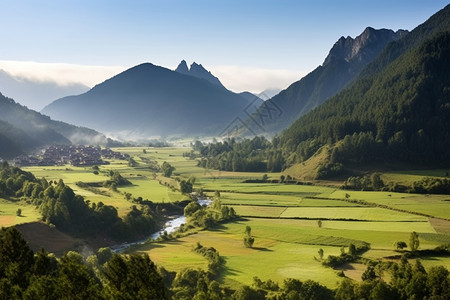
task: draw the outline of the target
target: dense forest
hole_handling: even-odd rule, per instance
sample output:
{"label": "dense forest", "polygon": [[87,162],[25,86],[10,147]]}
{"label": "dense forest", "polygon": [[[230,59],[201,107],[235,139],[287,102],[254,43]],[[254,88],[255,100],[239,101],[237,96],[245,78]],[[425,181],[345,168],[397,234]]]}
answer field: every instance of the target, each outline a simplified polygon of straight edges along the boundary
{"label": "dense forest", "polygon": [[299,162],[307,158],[307,154],[311,144],[316,145],[334,144],[331,156],[331,162],[351,162],[362,163],[382,160],[449,164],[450,158],[447,150],[450,146],[450,134],[446,129],[450,128],[450,74],[447,68],[450,62],[450,31],[439,34],[422,44],[416,49],[402,56],[384,70],[381,74],[367,77],[357,82],[350,88],[342,92],[306,116],[298,120],[280,136],[280,147],[283,152],[290,155],[294,152],[297,157],[293,158],[293,162]]}

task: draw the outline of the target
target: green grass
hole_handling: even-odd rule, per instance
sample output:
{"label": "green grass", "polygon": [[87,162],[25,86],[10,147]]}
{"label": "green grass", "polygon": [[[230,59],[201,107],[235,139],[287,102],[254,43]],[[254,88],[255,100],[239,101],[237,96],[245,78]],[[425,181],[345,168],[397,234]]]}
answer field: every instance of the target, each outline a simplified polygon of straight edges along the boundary
{"label": "green grass", "polygon": [[360,205],[344,201],[323,199],[315,199],[303,198],[297,195],[293,194],[283,194],[279,195],[267,194],[260,194],[256,193],[252,194],[248,193],[230,192],[222,192],[220,200],[224,204],[231,205],[233,204],[238,205],[255,205],[278,206],[315,206],[313,207],[321,206],[325,206],[338,207],[342,206],[346,207],[355,206],[360,206]]}
{"label": "green grass", "polygon": [[363,200],[367,202],[389,206],[398,209],[415,212],[442,218],[450,219],[450,195],[427,195],[403,193],[382,192],[360,191],[343,191],[339,190],[332,193],[329,197],[345,199],[345,193],[350,195],[349,199],[358,200]]}
{"label": "green grass", "polygon": [[186,268],[202,269],[207,270],[207,262],[204,257],[192,251],[192,249],[196,245],[182,239],[163,243],[154,243],[148,244],[138,247],[138,250],[130,250],[137,253],[147,253],[156,264],[161,265],[169,271],[173,271],[178,272]]}
{"label": "green grass", "polygon": [[406,185],[411,185],[415,181],[419,181],[425,177],[445,177],[446,173],[450,173],[450,169],[433,169],[431,170],[412,170],[402,171],[386,172],[382,174],[383,181],[388,182],[395,182]]}
{"label": "green grass", "polygon": [[123,186],[117,189],[121,192],[126,192],[130,193],[135,197],[141,197],[152,201],[156,203],[171,202],[179,201],[185,198],[179,191],[173,191],[169,188],[161,184],[156,180],[151,180],[145,177],[140,177],[138,178],[129,179],[132,183],[132,185]]}
{"label": "green grass", "polygon": [[[9,226],[38,221],[42,218],[42,216],[37,209],[33,206],[26,203],[22,201],[10,201],[0,198],[0,227],[7,227]],[[17,212],[18,208],[22,210],[21,216],[17,216]]]}
{"label": "green grass", "polygon": [[299,208],[289,207],[281,215],[282,218],[300,218],[323,219],[351,219],[356,220],[379,221],[427,221],[425,217],[380,208],[372,207],[322,207],[318,208],[312,207],[297,207]]}
{"label": "green grass", "polygon": [[428,221],[414,222],[370,222],[348,221],[335,221],[324,220],[322,223],[322,227],[332,229],[354,230],[355,229],[368,231],[387,232],[404,232],[409,233],[415,231],[421,233],[435,233],[435,231]]}
{"label": "green grass", "polygon": [[274,218],[278,218],[286,209],[286,207],[261,206],[243,206],[237,205],[239,206],[232,206],[237,214],[241,216],[265,217]]}

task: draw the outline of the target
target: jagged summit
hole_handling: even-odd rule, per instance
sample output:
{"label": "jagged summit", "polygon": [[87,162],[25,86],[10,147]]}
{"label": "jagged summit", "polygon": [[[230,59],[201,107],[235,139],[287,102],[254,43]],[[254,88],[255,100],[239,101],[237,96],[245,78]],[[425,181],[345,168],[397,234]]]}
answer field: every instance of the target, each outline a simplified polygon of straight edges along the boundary
{"label": "jagged summit", "polygon": [[218,78],[214,76],[211,72],[205,69],[202,65],[195,62],[194,61],[191,65],[189,69],[185,60],[182,60],[178,66],[175,70],[177,72],[183,74],[188,75],[207,80],[208,81],[213,84],[224,88],[224,87]]}
{"label": "jagged summit", "polygon": [[346,37],[342,36],[334,45],[330,51],[329,54],[324,61],[323,66],[328,64],[335,59],[342,59],[348,62],[355,61],[372,60],[388,42],[399,39],[409,32],[406,30],[399,30],[395,32],[389,29],[375,29],[371,27],[367,27],[359,36],[353,38],[349,36]]}
{"label": "jagged summit", "polygon": [[272,105],[278,108],[283,113],[278,117],[274,117],[267,121],[265,131],[268,132],[279,132],[288,126],[296,119],[312,110],[343,89],[348,83],[352,81],[367,64],[371,63],[386,46],[391,41],[397,40],[406,34],[406,31],[401,30],[396,32],[388,29],[375,29],[368,26],[360,35],[355,38],[347,37],[341,37],[332,47],[322,66],[318,66],[317,68],[307,75],[267,101],[262,108]]}
{"label": "jagged summit", "polygon": [[178,66],[175,70],[176,72],[189,75],[189,69],[185,60],[182,60]]}

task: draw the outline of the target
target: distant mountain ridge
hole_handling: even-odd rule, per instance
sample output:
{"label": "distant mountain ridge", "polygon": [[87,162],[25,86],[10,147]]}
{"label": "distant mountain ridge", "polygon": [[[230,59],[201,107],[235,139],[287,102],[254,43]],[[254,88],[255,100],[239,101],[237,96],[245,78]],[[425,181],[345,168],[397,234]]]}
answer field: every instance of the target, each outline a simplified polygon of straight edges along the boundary
{"label": "distant mountain ridge", "polygon": [[276,116],[266,121],[265,127],[266,133],[277,133],[291,124],[299,117],[305,114],[321,104],[340,91],[356,77],[362,69],[374,59],[383,49],[390,42],[401,38],[408,32],[404,30],[393,31],[386,29],[382,29],[376,30],[368,26],[360,35],[355,38],[347,37],[342,37],[334,44],[325,60],[323,64],[301,79],[267,101],[266,106],[275,106],[282,112],[278,117]]}
{"label": "distant mountain ridge", "polygon": [[0,89],[4,95],[17,100],[23,105],[35,110],[41,110],[44,106],[48,104],[53,100],[69,95],[79,94],[87,91],[90,88],[81,84],[76,84],[76,83],[64,85],[60,85],[55,82],[49,81],[44,81],[32,80],[25,78],[21,78],[13,76],[3,70],[0,69]]}
{"label": "distant mountain ridge", "polygon": [[202,135],[217,136],[244,111],[250,100],[228,90],[221,85],[220,81],[210,82],[214,76],[200,65],[194,64],[186,74],[187,64],[182,62],[176,71],[146,63],[131,68],[101,83],[82,95],[65,97],[57,100],[44,108],[42,112],[56,119],[114,134],[120,135],[126,138],[176,135],[191,136]]}
{"label": "distant mountain ridge", "polygon": [[103,135],[91,129],[78,127],[62,122],[51,120],[50,118],[17,103],[12,99],[5,97],[0,92],[0,157],[5,158],[11,158],[31,150],[53,144],[85,144],[106,145],[110,141]]}

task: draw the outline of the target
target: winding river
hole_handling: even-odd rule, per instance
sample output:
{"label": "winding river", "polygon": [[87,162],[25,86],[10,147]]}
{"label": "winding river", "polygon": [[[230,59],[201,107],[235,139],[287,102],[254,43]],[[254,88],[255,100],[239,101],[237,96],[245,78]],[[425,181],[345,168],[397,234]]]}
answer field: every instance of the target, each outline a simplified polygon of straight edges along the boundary
{"label": "winding river", "polygon": [[[165,223],[162,229],[141,240],[135,242],[125,243],[119,245],[115,245],[110,247],[113,253],[118,253],[122,252],[131,246],[135,245],[139,245],[144,243],[151,239],[156,239],[161,236],[166,232],[169,234],[174,232],[182,225],[186,223],[186,217],[182,216],[174,215],[175,216],[170,216],[170,220]],[[202,206],[208,206],[212,203],[212,199],[198,199],[197,202]]]}

